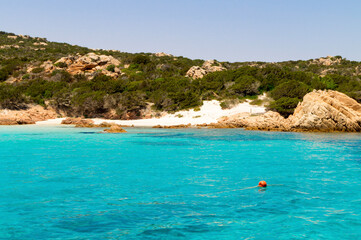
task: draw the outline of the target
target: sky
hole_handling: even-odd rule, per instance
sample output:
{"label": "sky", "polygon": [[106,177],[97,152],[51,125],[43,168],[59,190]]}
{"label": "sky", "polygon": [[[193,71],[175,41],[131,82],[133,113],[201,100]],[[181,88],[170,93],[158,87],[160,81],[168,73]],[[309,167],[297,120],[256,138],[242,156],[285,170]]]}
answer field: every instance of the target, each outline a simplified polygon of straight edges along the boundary
{"label": "sky", "polygon": [[164,52],[196,59],[216,59],[220,61],[269,61],[304,60],[326,56],[340,55],[351,60],[361,61],[361,0],[214,0],[73,0],[0,0],[0,31],[46,38],[50,41],[63,42],[92,48],[111,49],[127,52]]}

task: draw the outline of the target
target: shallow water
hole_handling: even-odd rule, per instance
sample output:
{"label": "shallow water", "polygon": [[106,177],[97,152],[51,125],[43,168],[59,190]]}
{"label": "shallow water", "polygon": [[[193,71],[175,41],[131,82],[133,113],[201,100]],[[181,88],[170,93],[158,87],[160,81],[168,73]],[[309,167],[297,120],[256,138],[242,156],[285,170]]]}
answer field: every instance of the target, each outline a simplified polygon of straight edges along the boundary
{"label": "shallow water", "polygon": [[[99,129],[80,129],[68,127],[6,126],[0,128],[0,239],[361,239],[361,134],[286,133],[245,131],[238,129],[183,129],[179,130],[157,129],[128,129],[128,134],[98,134]],[[252,188],[261,180],[266,180],[269,185],[266,189]]]}

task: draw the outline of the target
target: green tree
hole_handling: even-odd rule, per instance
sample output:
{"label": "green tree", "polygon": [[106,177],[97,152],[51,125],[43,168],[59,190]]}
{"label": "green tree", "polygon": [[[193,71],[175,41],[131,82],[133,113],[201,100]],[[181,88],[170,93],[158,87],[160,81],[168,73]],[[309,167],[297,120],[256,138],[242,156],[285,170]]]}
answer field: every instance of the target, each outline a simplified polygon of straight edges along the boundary
{"label": "green tree", "polygon": [[270,104],[269,107],[270,110],[275,111],[281,114],[282,116],[287,117],[293,113],[298,104],[301,100],[297,98],[282,97],[275,101]]}
{"label": "green tree", "polygon": [[273,89],[275,90],[271,91],[271,97],[275,100],[277,100],[283,97],[294,98],[302,99],[304,95],[310,92],[310,87],[305,84],[304,83],[293,80],[282,83]]}

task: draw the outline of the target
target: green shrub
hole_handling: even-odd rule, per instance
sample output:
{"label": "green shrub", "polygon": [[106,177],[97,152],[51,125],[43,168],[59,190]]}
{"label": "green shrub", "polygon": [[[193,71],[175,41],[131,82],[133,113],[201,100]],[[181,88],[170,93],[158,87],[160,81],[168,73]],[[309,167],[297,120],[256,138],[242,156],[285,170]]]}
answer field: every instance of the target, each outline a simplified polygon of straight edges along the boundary
{"label": "green shrub", "polygon": [[151,61],[149,56],[141,54],[136,54],[133,59],[132,62],[136,64],[146,64],[150,62]]}
{"label": "green shrub", "polygon": [[53,81],[57,81],[72,82],[73,80],[72,76],[71,75],[71,74],[64,70],[55,70],[51,73],[52,79]]}
{"label": "green shrub", "polygon": [[23,80],[26,80],[30,78],[30,74],[28,72],[26,75],[25,73],[22,77]]}
{"label": "green shrub", "polygon": [[201,108],[199,107],[195,107],[194,110],[196,112],[201,110]]}
{"label": "green shrub", "polygon": [[33,69],[32,68],[32,73],[40,73],[44,71],[44,68],[42,67],[38,67]]}
{"label": "green shrub", "polygon": [[59,63],[55,63],[54,66],[61,68],[66,68],[68,65],[66,63],[62,62],[57,62]]}
{"label": "green shrub", "polygon": [[275,111],[281,114],[282,116],[287,117],[293,113],[298,104],[301,100],[297,98],[282,97],[273,102],[269,105],[269,109],[273,111]]}
{"label": "green shrub", "polygon": [[9,76],[9,74],[5,71],[2,69],[0,69],[0,82],[6,81]]}
{"label": "green shrub", "polygon": [[229,109],[233,107],[239,103],[239,100],[237,99],[225,99],[227,100],[223,100],[220,104],[221,108],[224,109]]}
{"label": "green shrub", "polygon": [[0,108],[2,109],[6,109],[17,110],[26,109],[28,101],[27,100],[23,94],[21,89],[18,87],[8,84],[4,83],[0,83]]}
{"label": "green shrub", "polygon": [[261,106],[263,102],[264,101],[260,99],[256,99],[252,101],[251,100],[250,104],[253,105]]}
{"label": "green shrub", "polygon": [[115,70],[115,65],[111,64],[112,65],[107,66],[106,70],[111,71],[109,72],[114,72]]}

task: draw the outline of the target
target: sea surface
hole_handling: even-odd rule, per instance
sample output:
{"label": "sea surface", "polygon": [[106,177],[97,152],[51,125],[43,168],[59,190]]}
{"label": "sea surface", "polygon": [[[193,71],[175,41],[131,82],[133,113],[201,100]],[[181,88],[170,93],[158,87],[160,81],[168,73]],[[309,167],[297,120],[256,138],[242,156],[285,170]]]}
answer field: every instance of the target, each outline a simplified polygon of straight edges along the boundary
{"label": "sea surface", "polygon": [[[127,134],[101,134],[99,129],[83,129],[64,126],[51,127],[41,126],[0,126],[0,239],[199,239],[361,239],[361,134],[335,133],[291,133],[246,131],[239,129],[156,129],[129,128]],[[255,187],[261,179],[267,181],[268,188]]]}

